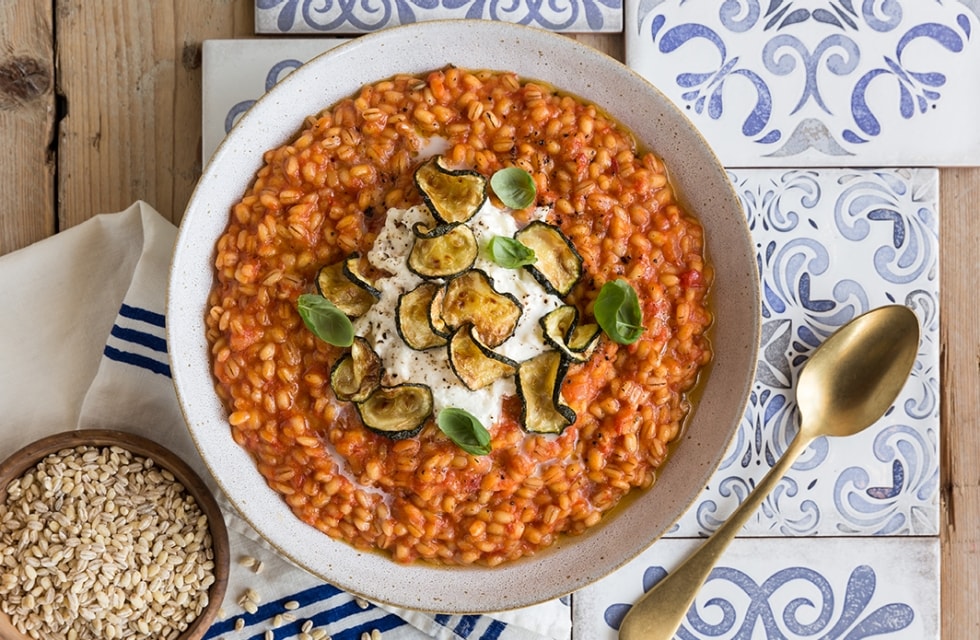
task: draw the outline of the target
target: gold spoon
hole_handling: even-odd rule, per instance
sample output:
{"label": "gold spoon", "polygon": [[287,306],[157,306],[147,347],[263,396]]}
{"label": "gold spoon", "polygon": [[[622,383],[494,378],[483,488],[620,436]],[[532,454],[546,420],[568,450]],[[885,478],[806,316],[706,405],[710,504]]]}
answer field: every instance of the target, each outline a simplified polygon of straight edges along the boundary
{"label": "gold spoon", "polygon": [[856,434],[876,422],[892,404],[910,373],[918,348],[919,330],[916,316],[905,306],[893,305],[879,308],[859,316],[836,331],[815,351],[799,376],[796,395],[801,417],[800,429],[785,453],[724,524],[680,566],[660,581],[633,606],[622,621],[619,634],[620,640],[670,640],[685,617],[703,583],[727,547],[788,469],[813,440],[822,436],[844,436]]}

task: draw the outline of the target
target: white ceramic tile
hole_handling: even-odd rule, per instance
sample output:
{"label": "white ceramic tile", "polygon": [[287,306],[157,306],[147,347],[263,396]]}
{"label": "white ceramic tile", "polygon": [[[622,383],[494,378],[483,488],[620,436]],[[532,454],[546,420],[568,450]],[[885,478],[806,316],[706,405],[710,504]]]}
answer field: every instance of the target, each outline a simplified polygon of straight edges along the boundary
{"label": "white ceramic tile", "polygon": [[980,121],[974,113],[980,97],[980,2],[973,0],[735,0],[711,3],[682,0],[625,0],[626,62],[670,97],[717,150],[725,167],[890,166],[980,165]]}
{"label": "white ceramic tile", "polygon": [[317,55],[346,41],[341,38],[296,38],[287,41],[267,39],[233,39],[204,41],[202,49],[202,114],[203,124],[202,147],[202,160],[205,164],[229,130],[254,102],[291,71]]}
{"label": "white ceramic tile", "polygon": [[255,32],[262,34],[347,34],[371,32],[390,26],[439,19],[484,19],[518,23],[559,32],[621,32],[623,24],[623,0],[561,0],[557,2],[541,2],[536,0],[364,0],[333,2],[326,0],[255,0]]}
{"label": "white ceramic tile", "polygon": [[798,412],[793,391],[798,373],[813,348],[837,327],[863,311],[894,302],[914,308],[921,326],[920,347],[912,375],[889,414],[864,433],[844,439],[826,438],[816,441],[784,478],[743,534],[760,536],[863,535],[938,535],[939,428],[938,243],[938,171],[934,169],[828,170],[741,170],[729,172],[744,206],[757,249],[762,281],[762,342],[756,380],[745,416],[723,461],[706,490],[668,535],[693,537],[715,529],[785,450],[797,429]]}
{"label": "white ceramic tile", "polygon": [[[675,637],[684,640],[804,640],[855,640],[872,637],[884,640],[931,640],[939,638],[939,542],[937,538],[839,539],[822,538],[805,541],[738,538],[709,577]],[[663,539],[615,574],[573,595],[574,637],[592,640],[616,640],[619,623],[631,604],[693,550],[700,541],[688,539]]]}

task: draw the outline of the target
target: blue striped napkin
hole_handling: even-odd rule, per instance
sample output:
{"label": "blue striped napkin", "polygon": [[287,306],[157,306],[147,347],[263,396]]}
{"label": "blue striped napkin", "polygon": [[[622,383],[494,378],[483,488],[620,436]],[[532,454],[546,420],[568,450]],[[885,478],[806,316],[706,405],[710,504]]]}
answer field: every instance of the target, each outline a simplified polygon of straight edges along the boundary
{"label": "blue striped napkin", "polygon": [[170,378],[164,316],[167,270],[177,229],[146,204],[139,201],[123,212],[100,216],[0,259],[0,276],[6,296],[0,310],[0,407],[5,408],[0,430],[0,458],[42,436],[73,428],[113,428],[143,434],[176,452],[203,476],[224,506],[232,548],[232,566],[223,611],[205,638],[232,640],[279,640],[327,634],[333,640],[410,640],[434,638],[440,640],[568,640],[571,634],[571,611],[567,603],[558,600],[519,610],[480,616],[440,615],[397,609],[363,601],[303,571],[272,551],[234,511],[215,486],[186,431]]}

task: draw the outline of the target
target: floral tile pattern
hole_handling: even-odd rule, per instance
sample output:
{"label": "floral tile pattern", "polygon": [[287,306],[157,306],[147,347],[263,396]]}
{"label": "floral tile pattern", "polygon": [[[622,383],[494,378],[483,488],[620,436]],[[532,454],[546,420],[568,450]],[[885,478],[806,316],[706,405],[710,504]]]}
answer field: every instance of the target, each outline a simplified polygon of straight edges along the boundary
{"label": "floral tile pattern", "polygon": [[762,285],[762,340],[755,383],[743,421],[725,457],[702,496],[669,534],[677,536],[698,536],[714,530],[781,455],[796,432],[799,418],[793,392],[797,375],[813,349],[837,327],[869,308],[896,303],[911,307],[920,319],[920,348],[912,376],[892,409],[878,424],[861,434],[845,439],[822,438],[813,444],[786,476],[745,531],[747,535],[771,536],[854,535],[937,535],[939,463],[938,215],[937,210],[938,171],[934,169],[828,170],[769,170],[731,170],[729,174],[744,206],[756,245]]}
{"label": "floral tile pattern", "polygon": [[349,40],[342,38],[294,38],[285,43],[281,40],[247,39],[208,40],[202,45],[202,112],[203,124],[202,147],[202,162],[206,163],[230,129],[255,101],[291,71],[321,53]]}
{"label": "floral tile pattern", "polygon": [[563,0],[544,2],[538,0],[337,0],[255,0],[255,31],[261,34],[348,34],[372,32],[386,27],[429,20],[446,19],[484,19],[518,23],[558,32],[621,32],[623,25],[623,0]]}
{"label": "floral tile pattern", "polygon": [[[681,640],[743,639],[824,640],[856,640],[873,637],[888,640],[920,640],[939,637],[939,541],[934,538],[897,539],[813,539],[801,544],[790,539],[737,538],[713,570],[675,637]],[[620,623],[631,605],[697,547],[697,540],[663,539],[615,574],[573,595],[573,624],[576,636],[593,640],[616,640]]]}
{"label": "floral tile pattern", "polygon": [[980,165],[980,124],[973,110],[980,97],[980,3],[974,0],[724,0],[710,5],[689,0],[626,0],[626,63],[665,92],[715,146],[725,167],[881,166]]}

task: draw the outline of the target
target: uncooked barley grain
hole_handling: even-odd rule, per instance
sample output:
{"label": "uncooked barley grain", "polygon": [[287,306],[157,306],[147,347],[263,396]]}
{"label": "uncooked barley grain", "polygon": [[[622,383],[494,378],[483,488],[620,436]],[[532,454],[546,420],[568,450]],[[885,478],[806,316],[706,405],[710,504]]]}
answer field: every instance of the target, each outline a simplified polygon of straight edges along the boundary
{"label": "uncooked barley grain", "polygon": [[18,630],[33,638],[71,638],[77,640],[148,638],[172,639],[188,627],[208,605],[208,587],[216,580],[208,521],[195,500],[168,470],[157,467],[154,461],[119,447],[98,447],[81,445],[49,455],[8,485],[6,500],[0,504],[0,606]]}

